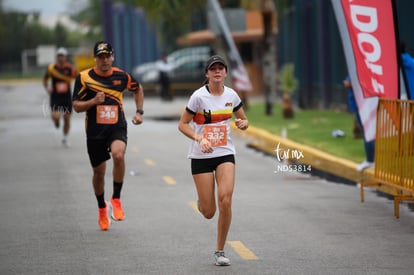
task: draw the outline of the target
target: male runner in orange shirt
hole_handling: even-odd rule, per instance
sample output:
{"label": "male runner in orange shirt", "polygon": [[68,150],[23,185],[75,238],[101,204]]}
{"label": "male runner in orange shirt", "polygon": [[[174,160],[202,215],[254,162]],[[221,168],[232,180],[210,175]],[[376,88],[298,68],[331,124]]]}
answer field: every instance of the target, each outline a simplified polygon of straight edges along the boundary
{"label": "male runner in orange shirt", "polygon": [[[60,128],[60,119],[62,115],[64,122],[62,144],[66,146],[67,144],[68,146],[67,139],[70,127],[70,120],[72,111],[71,90],[71,80],[75,78],[77,74],[77,72],[73,65],[68,62],[67,59],[68,51],[64,48],[59,48],[57,51],[57,58],[56,63],[49,65],[43,78],[43,85],[50,96],[51,117],[54,123],[56,128]],[[49,79],[51,79],[51,85],[49,85]]]}
{"label": "male runner in orange shirt", "polygon": [[[108,230],[110,223],[108,216],[109,207],[111,211],[111,218],[117,221],[123,220],[125,216],[121,203],[120,196],[125,173],[125,155],[127,140],[127,124],[123,108],[123,90],[133,91],[136,108],[136,112],[132,121],[136,125],[142,123],[144,94],[141,85],[128,73],[116,67],[112,67],[114,60],[114,52],[112,47],[108,42],[100,41],[95,44],[94,51],[96,66],[81,72],[76,79],[73,96],[73,107],[76,112],[86,112],[86,125],[87,147],[90,162],[93,169],[93,186],[98,205],[98,224],[102,230]],[[104,182],[106,167],[106,161],[112,157],[113,161],[113,193],[108,204],[104,198]]]}

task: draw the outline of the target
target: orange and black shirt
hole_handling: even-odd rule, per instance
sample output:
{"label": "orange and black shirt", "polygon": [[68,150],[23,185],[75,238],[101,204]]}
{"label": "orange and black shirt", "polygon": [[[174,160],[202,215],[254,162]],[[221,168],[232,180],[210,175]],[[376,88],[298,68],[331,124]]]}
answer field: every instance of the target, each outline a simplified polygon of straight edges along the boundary
{"label": "orange and black shirt", "polygon": [[128,73],[116,67],[112,67],[111,71],[103,75],[98,74],[95,68],[91,68],[81,72],[77,77],[75,82],[72,100],[86,101],[95,97],[98,92],[105,92],[105,101],[101,104],[92,107],[86,111],[86,120],[85,122],[87,139],[106,139],[112,132],[123,127],[126,131],[127,124],[123,108],[123,91],[128,90],[134,92],[139,92],[139,83]]}
{"label": "orange and black shirt", "polygon": [[52,99],[62,99],[66,98],[70,100],[71,95],[70,92],[70,84],[71,80],[75,78],[77,74],[77,72],[73,65],[66,61],[63,65],[57,64],[50,64],[48,67],[44,76],[46,80],[50,78],[52,79],[52,85],[53,89],[51,95]]}

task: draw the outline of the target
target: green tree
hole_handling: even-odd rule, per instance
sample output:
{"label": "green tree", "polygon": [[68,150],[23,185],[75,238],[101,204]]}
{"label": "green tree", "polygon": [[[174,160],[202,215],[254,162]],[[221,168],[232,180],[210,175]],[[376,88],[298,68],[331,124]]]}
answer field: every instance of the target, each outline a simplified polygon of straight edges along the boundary
{"label": "green tree", "polygon": [[130,2],[134,3],[135,5],[143,8],[151,21],[157,26],[158,32],[158,37],[162,47],[167,51],[173,50],[176,46],[176,38],[185,33],[191,31],[191,15],[195,12],[205,9],[205,0],[171,0],[167,1],[163,0],[131,0]]}
{"label": "green tree", "polygon": [[6,12],[2,9],[0,19],[0,41],[3,41],[0,44],[0,64],[20,64],[21,53],[24,49],[33,48],[40,44],[47,44],[52,42],[52,35],[51,30],[43,26],[39,22],[39,15],[35,13],[29,14],[12,11]]}
{"label": "green tree", "polygon": [[[96,41],[101,40],[103,35],[102,30],[103,23],[102,16],[102,0],[89,0],[86,6],[80,9],[76,9],[71,11],[71,19],[80,24],[81,25],[85,25],[89,27],[89,31],[85,34],[84,38],[89,42],[93,42]],[[79,0],[74,0],[75,5]],[[117,1],[120,2],[127,2],[125,1]]]}
{"label": "green tree", "polygon": [[278,76],[279,84],[279,88],[283,94],[283,99],[282,114],[283,118],[294,118],[294,111],[291,97],[294,91],[298,90],[299,83],[295,75],[294,67],[294,63],[285,63],[282,67]]}
{"label": "green tree", "polygon": [[32,20],[26,20],[25,24],[24,24],[22,29],[23,33],[21,35],[20,39],[22,47],[21,50],[26,49],[35,48],[39,45],[43,44],[53,44],[53,32],[51,29],[44,26],[40,24],[38,18]]}
{"label": "green tree", "polygon": [[33,49],[40,45],[50,44],[54,44],[58,46],[65,46],[67,47],[79,45],[79,41],[83,40],[85,36],[79,33],[73,33],[71,32],[61,24],[57,24],[54,28],[50,28],[41,24],[39,17],[39,13],[28,13],[13,11],[6,11],[3,9],[2,2],[0,2],[0,72],[16,72],[20,70],[21,62],[21,55],[24,50],[29,49]]}
{"label": "green tree", "polygon": [[68,43],[68,31],[60,22],[58,23],[57,23],[54,29],[53,34],[54,44],[58,46],[69,46]]}

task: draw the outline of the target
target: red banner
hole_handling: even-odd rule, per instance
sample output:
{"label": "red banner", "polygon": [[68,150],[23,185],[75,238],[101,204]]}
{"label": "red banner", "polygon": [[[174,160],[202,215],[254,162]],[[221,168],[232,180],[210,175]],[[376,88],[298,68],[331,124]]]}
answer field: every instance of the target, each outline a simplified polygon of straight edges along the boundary
{"label": "red banner", "polygon": [[331,0],[341,37],[347,63],[348,70],[362,123],[366,140],[370,141],[375,139],[376,123],[376,111],[379,97],[398,98],[399,92],[399,75],[396,37],[394,16],[392,0]]}
{"label": "red banner", "polygon": [[362,90],[365,97],[375,96],[391,98],[398,98],[398,72],[397,53],[395,37],[395,31],[392,2],[388,0],[356,0],[352,1],[346,0],[341,0],[342,6],[352,45],[357,69],[357,74]]}

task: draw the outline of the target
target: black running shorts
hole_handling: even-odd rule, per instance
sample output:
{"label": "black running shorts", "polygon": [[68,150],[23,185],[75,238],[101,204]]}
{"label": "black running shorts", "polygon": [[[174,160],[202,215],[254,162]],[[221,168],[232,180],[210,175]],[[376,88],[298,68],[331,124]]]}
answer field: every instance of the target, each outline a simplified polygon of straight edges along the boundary
{"label": "black running shorts", "polygon": [[107,139],[87,139],[87,148],[90,162],[93,168],[104,162],[110,159],[110,147],[113,141],[120,140],[127,143],[127,133],[125,127],[113,132]]}
{"label": "black running shorts", "polygon": [[233,154],[229,155],[218,157],[203,159],[191,159],[191,166],[192,174],[195,175],[195,174],[208,173],[215,171],[217,167],[221,164],[226,162],[230,162],[235,164],[235,158]]}
{"label": "black running shorts", "polygon": [[62,114],[68,113],[72,113],[72,102],[69,97],[69,99],[63,99],[55,98],[50,100],[50,107],[52,112],[59,112]]}

